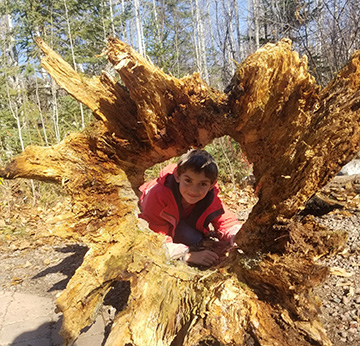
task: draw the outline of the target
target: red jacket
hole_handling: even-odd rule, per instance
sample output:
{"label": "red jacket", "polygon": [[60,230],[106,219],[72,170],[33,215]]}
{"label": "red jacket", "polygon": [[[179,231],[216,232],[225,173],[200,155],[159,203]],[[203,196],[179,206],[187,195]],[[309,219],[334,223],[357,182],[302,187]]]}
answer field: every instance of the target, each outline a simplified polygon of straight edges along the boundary
{"label": "red jacket", "polygon": [[[164,234],[167,238],[167,242],[171,243],[173,238],[176,227],[180,220],[181,206],[181,196],[179,191],[178,184],[175,180],[173,173],[177,164],[170,164],[161,171],[159,178],[150,181],[142,185],[140,188],[142,195],[140,200],[142,212],[139,216],[144,219],[149,223],[149,228],[158,233]],[[185,221],[205,235],[209,235],[209,224],[212,224],[219,239],[230,241],[231,237],[238,232],[241,226],[235,215],[226,209],[218,195],[218,186],[216,185],[208,193],[205,198],[197,203],[189,217]],[[168,247],[171,257],[189,249],[183,244],[177,244],[177,249],[173,246]]]}

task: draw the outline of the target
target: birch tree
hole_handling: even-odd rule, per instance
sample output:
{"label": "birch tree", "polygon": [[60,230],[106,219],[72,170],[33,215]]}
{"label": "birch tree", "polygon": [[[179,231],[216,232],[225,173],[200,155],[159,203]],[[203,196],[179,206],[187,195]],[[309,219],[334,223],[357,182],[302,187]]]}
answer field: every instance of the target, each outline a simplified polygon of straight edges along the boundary
{"label": "birch tree", "polygon": [[137,40],[137,44],[139,51],[141,55],[145,56],[146,52],[144,39],[142,22],[141,18],[142,18],[141,14],[140,5],[140,0],[134,0],[134,7],[136,26]]}
{"label": "birch tree", "polygon": [[239,5],[237,0],[233,0],[231,6],[233,7],[235,16],[235,23],[236,33],[237,41],[236,39],[237,47],[237,53],[235,57],[237,61],[241,61],[245,58],[245,54],[243,45],[243,41],[241,35],[240,20]]}
{"label": "birch tree", "polygon": [[209,83],[209,76],[207,63],[206,44],[204,29],[203,18],[200,7],[199,2],[199,0],[195,0],[195,9],[196,19],[197,37],[200,67],[200,72],[202,76],[203,79],[208,83]]}
{"label": "birch tree", "polygon": [[125,0],[121,0],[121,12],[120,19],[121,29],[122,37],[124,41],[124,42],[128,42],[126,25],[125,14]]}
{"label": "birch tree", "polygon": [[50,145],[49,144],[47,133],[47,126],[46,126],[43,114],[43,109],[42,111],[40,96],[39,92],[39,88],[38,79],[36,75],[35,75],[34,81],[35,79],[35,88],[36,102],[39,112],[41,122],[41,126],[43,131],[44,139],[46,146]]}
{"label": "birch tree", "polygon": [[[7,1],[5,0],[2,4],[4,5],[5,11],[2,18],[2,57],[2,65],[4,76],[7,104],[12,116],[16,123],[21,151],[25,149],[22,130],[22,126],[20,118],[20,106],[22,103],[22,97],[20,92],[21,86],[18,65],[18,54],[16,46],[16,41],[14,35],[13,19],[11,14],[9,11]],[[13,92],[11,93],[10,88]]]}
{"label": "birch tree", "polygon": [[254,31],[255,45],[255,49],[258,49],[260,46],[260,28],[259,21],[260,11],[259,0],[252,0],[252,5],[254,24]]}
{"label": "birch tree", "polygon": [[197,39],[198,38],[196,32],[197,29],[196,26],[195,14],[194,9],[193,0],[189,0],[190,2],[192,22],[192,26],[193,30],[192,29],[193,35],[192,34],[194,48],[195,56],[195,60],[198,72],[199,71],[201,71],[202,67],[202,60],[201,62],[199,47]]}
{"label": "birch tree", "polygon": [[114,22],[114,17],[113,4],[113,0],[109,0],[110,19],[111,27],[111,32],[113,36],[116,36],[116,34]]}

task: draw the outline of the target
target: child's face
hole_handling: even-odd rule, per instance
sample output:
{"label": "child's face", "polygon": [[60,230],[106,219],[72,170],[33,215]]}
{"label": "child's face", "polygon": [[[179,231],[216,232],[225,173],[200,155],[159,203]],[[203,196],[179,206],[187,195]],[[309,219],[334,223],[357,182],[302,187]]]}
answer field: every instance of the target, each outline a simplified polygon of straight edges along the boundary
{"label": "child's face", "polygon": [[187,170],[179,176],[175,170],[175,180],[179,183],[179,187],[180,193],[183,199],[183,206],[186,207],[196,203],[204,198],[208,192],[214,185],[216,183],[212,183],[210,179],[206,177],[204,172],[197,173],[191,170]]}

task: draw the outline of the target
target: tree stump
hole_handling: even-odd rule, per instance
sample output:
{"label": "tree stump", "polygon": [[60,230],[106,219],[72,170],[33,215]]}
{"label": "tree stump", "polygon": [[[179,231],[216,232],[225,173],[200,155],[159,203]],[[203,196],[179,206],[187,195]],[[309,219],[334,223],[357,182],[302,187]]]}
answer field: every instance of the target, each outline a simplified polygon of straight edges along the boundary
{"label": "tree stump", "polygon": [[[62,335],[67,345],[73,344],[83,328],[93,323],[109,289],[117,281],[129,280],[131,291],[126,308],[116,314],[106,345],[158,346],[163,345],[200,345],[206,341],[224,345],[244,345],[250,337],[259,345],[332,345],[318,319],[319,304],[312,295],[312,288],[322,282],[329,270],[316,264],[316,258],[341,248],[345,237],[316,224],[311,217],[300,218],[298,214],[310,197],[330,180],[359,150],[360,122],[360,52],[356,53],[335,79],[322,91],[307,71],[307,60],[291,50],[291,42],[286,40],[266,45],[250,56],[239,66],[226,92],[211,89],[197,73],[180,79],[167,75],[118,39],[110,37],[104,53],[121,77],[122,83],[105,73],[98,77],[87,78],[78,74],[40,39],[36,41],[44,54],[42,64],[59,85],[92,110],[95,119],[83,132],[70,134],[60,143],[51,147],[29,147],[0,170],[0,177],[10,179],[21,177],[38,179],[62,184],[72,198],[72,203],[64,208],[64,213],[51,220],[55,234],[80,240],[88,245],[89,249],[82,263],[56,302],[63,315]],[[206,270],[190,267],[179,261],[169,261],[162,250],[164,238],[148,229],[146,224],[138,219],[138,187],[143,181],[143,172],[155,164],[185,152],[191,147],[199,148],[226,134],[237,140],[253,165],[258,201],[236,239],[238,245],[220,265]]]}

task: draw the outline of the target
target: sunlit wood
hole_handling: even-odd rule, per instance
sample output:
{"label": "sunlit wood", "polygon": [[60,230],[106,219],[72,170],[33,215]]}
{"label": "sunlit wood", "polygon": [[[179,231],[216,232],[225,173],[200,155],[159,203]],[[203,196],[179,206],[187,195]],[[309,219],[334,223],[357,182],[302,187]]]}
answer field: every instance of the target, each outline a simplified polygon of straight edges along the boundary
{"label": "sunlit wood", "polygon": [[[196,73],[180,79],[167,75],[118,39],[110,38],[104,52],[121,78],[121,82],[107,74],[90,78],[78,74],[40,39],[36,41],[43,52],[43,65],[60,86],[93,111],[95,120],[80,133],[69,134],[61,143],[48,148],[30,147],[0,170],[0,177],[11,179],[18,177],[33,178],[62,184],[72,198],[71,205],[64,206],[64,213],[49,221],[57,235],[85,242],[90,248],[83,262],[56,303],[64,317],[61,332],[67,344],[71,344],[79,335],[82,329],[93,322],[107,292],[113,283],[119,280],[130,280],[131,290],[127,307],[117,314],[106,344],[111,346],[131,344],[136,346],[163,345],[196,345],[203,340],[212,339],[224,344],[242,345],[247,338],[253,338],[260,345],[332,345],[318,319],[319,305],[311,294],[313,288],[325,279],[329,269],[316,265],[315,259],[342,246],[345,237],[319,226],[310,218],[298,219],[297,215],[311,195],[328,182],[359,150],[360,137],[360,73],[359,52],[325,89],[321,90],[307,71],[307,60],[291,50],[291,41],[284,40],[276,44],[267,44],[241,63],[225,93],[211,88]],[[169,262],[162,249],[164,239],[147,228],[146,224],[138,220],[138,187],[142,182],[145,169],[194,147],[203,147],[214,139],[227,134],[237,140],[253,164],[259,200],[237,238],[238,245],[221,265],[207,270],[196,269],[179,262]]]}

